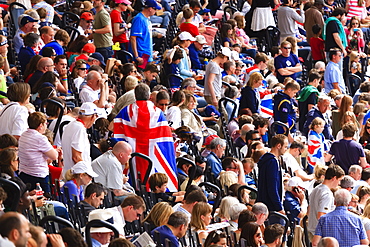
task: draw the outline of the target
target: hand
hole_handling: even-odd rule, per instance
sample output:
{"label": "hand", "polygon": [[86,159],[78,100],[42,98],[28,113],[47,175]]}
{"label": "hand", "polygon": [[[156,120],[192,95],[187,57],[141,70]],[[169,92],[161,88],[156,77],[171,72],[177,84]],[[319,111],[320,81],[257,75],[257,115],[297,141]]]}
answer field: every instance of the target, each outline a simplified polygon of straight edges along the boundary
{"label": "hand", "polygon": [[137,57],[136,60],[140,66],[142,63],[143,65],[144,59],[140,57]]}
{"label": "hand", "polygon": [[343,51],[343,58],[347,56],[347,53],[345,49]]}
{"label": "hand", "polygon": [[305,198],[305,195],[303,191],[304,190],[298,189],[297,195],[301,203],[302,203]]}
{"label": "hand", "polygon": [[63,76],[61,77],[66,76],[67,76],[68,69],[67,71],[66,67],[64,70],[63,68],[60,72],[60,76]]}
{"label": "hand", "polygon": [[50,242],[52,246],[53,247],[65,247],[64,242],[61,235],[59,234],[47,234],[48,239]]}
{"label": "hand", "polygon": [[92,34],[92,30],[91,29],[88,29],[84,30],[84,32],[85,36],[87,34]]}
{"label": "hand", "polygon": [[212,105],[216,106],[217,108],[218,104],[218,100],[217,99],[213,99],[212,101]]}

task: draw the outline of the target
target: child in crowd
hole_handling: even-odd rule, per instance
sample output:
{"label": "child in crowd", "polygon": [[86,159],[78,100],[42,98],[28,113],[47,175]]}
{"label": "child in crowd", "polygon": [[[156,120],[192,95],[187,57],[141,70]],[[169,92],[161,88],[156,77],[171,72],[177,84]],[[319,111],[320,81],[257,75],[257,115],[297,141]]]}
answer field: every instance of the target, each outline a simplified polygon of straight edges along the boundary
{"label": "child in crowd", "polygon": [[322,133],[324,129],[325,123],[325,122],[322,118],[318,117],[311,122],[310,129],[308,136],[308,153],[307,160],[309,165],[308,169],[310,174],[311,173],[312,173],[314,169],[315,165],[320,164],[325,165],[324,153],[325,149],[325,143],[324,145],[325,138],[323,134]]}
{"label": "child in crowd", "polygon": [[185,31],[189,32],[193,37],[195,37],[200,34],[199,33],[198,27],[192,23],[194,16],[194,15],[193,11],[189,8],[190,9],[185,9],[183,12],[183,16],[185,20],[186,21],[179,26],[179,27],[182,32]]}
{"label": "child in crowd", "polygon": [[[183,53],[180,49],[174,48],[170,54],[169,56],[169,60],[167,60],[172,62],[168,65],[167,73],[168,71],[168,74],[173,74],[181,77],[180,72],[178,65],[183,57]],[[178,78],[174,77],[170,77],[169,79],[170,87],[171,89],[178,90],[181,86],[181,80]]]}
{"label": "child in crowd", "polygon": [[360,54],[358,52],[354,51],[353,51],[349,54],[350,60],[349,64],[351,73],[354,74],[359,75],[357,76],[362,77],[361,68],[360,58]]}
{"label": "child in crowd", "polygon": [[332,11],[334,10],[336,6],[335,5],[335,1],[333,0],[329,0],[325,1],[326,3],[324,5],[324,15],[325,13],[328,17],[331,16]]}
{"label": "child in crowd", "polygon": [[239,60],[241,61],[248,66],[248,67],[253,66],[254,62],[254,59],[250,57],[243,53],[241,53],[241,49],[242,49],[240,44],[237,43],[232,45],[232,50],[237,52],[239,55]]}
{"label": "child in crowd", "polygon": [[184,197],[185,191],[172,193],[172,195],[165,193],[167,188],[168,178],[167,174],[161,173],[155,173],[150,176],[148,181],[151,191],[154,193],[157,200],[160,201],[170,202],[171,203],[183,201]]}
{"label": "child in crowd", "polygon": [[324,42],[322,38],[321,37],[321,27],[317,24],[315,24],[312,28],[312,29],[314,36],[310,38],[311,53],[312,55],[313,63],[315,63],[318,61],[325,61]]}

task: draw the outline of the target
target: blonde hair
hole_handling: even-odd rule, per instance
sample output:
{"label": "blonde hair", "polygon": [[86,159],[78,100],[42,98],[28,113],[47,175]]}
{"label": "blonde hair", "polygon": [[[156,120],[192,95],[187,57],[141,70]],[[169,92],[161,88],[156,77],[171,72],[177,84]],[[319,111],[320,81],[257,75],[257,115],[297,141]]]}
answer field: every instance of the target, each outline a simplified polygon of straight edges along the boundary
{"label": "blonde hair", "polygon": [[295,54],[298,55],[297,42],[296,38],[291,36],[289,36],[285,38],[285,41],[288,41],[291,45],[291,49],[292,47],[291,51]]}
{"label": "blonde hair", "polygon": [[223,189],[225,186],[229,187],[233,184],[238,183],[237,174],[233,171],[221,171],[219,180]]}
{"label": "blonde hair", "polygon": [[229,209],[232,205],[239,203],[239,200],[236,198],[231,196],[227,196],[222,199],[219,207],[219,211],[217,215],[220,218],[224,218],[228,220],[230,220]]}
{"label": "blonde hair", "polygon": [[262,74],[258,72],[255,72],[251,74],[247,84],[247,86],[252,87],[254,83],[258,82],[259,80],[263,80],[263,78]]}
{"label": "blonde hair", "polygon": [[370,205],[368,204],[367,204],[364,209],[362,216],[362,218],[370,218]]}
{"label": "blonde hair", "polygon": [[354,113],[355,112],[349,111],[348,111],[346,112],[345,113],[343,118],[343,122],[341,124],[343,125],[347,123],[346,121],[346,117],[349,116],[354,124],[355,124],[358,130],[360,128],[360,126]]}
{"label": "blonde hair", "polygon": [[201,216],[206,216],[206,215],[211,213],[212,212],[212,208],[211,207],[208,203],[204,202],[197,202],[193,208],[192,213],[190,225],[195,228],[196,232],[198,230],[206,230],[206,226],[205,222],[201,219]]}
{"label": "blonde hair", "polygon": [[80,175],[81,174],[73,174],[72,170],[70,169],[68,170],[67,170],[65,175],[64,176],[64,177],[66,181],[70,181],[70,180],[78,178]]}
{"label": "blonde hair", "polygon": [[166,224],[170,216],[173,212],[173,209],[169,203],[165,202],[157,202],[151,210],[147,217],[145,218],[143,222],[146,222],[154,224],[156,227],[161,226]]}
{"label": "blonde hair", "polygon": [[325,125],[325,121],[321,118],[320,117],[316,117],[311,123],[309,127],[311,130],[314,130],[315,126],[321,125]]}
{"label": "blonde hair", "polygon": [[324,176],[325,176],[326,171],[328,167],[323,164],[317,164],[316,166],[315,164],[314,171],[315,179],[319,181],[321,181],[321,177]]}
{"label": "blonde hair", "polygon": [[138,84],[138,79],[136,77],[132,76],[127,76],[124,83],[125,89],[127,91],[129,91],[135,88]]}
{"label": "blonde hair", "polygon": [[360,73],[361,71],[361,63],[355,61],[355,59],[359,57],[361,55],[358,52],[354,51],[352,51],[349,55],[349,67],[351,68],[353,63],[355,62],[357,65],[357,69]]}

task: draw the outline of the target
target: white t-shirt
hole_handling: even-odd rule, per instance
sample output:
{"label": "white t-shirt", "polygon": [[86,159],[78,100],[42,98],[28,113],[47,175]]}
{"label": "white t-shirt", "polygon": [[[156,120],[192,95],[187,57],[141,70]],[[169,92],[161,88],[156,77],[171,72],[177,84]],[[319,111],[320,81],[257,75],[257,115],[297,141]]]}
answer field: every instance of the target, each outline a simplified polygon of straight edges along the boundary
{"label": "white t-shirt", "polygon": [[[287,168],[290,167],[292,171],[293,172],[299,169],[300,169],[299,163],[297,161],[293,156],[293,155],[288,152],[283,155],[283,159],[287,166]],[[287,170],[286,172],[288,172]]]}
{"label": "white t-shirt", "polygon": [[92,163],[92,167],[94,171],[100,176],[94,178],[95,182],[99,182],[106,187],[112,189],[122,189],[123,185],[123,169],[122,165],[113,153],[111,149],[102,155],[95,159]]}
{"label": "white t-shirt", "polygon": [[27,130],[28,126],[27,120],[28,118],[28,111],[26,107],[20,105],[16,102],[12,102],[5,106],[1,112],[0,113],[0,135],[7,134],[21,136],[22,133]]}
{"label": "white t-shirt", "polygon": [[91,164],[90,149],[90,144],[86,130],[85,126],[80,122],[75,120],[68,124],[66,127],[62,137],[62,144],[63,154],[64,160],[63,175],[64,176],[67,170],[71,169],[75,164],[72,158],[72,148],[82,153],[82,159],[89,164]]}
{"label": "white t-shirt", "polygon": [[177,106],[171,106],[167,111],[166,117],[168,122],[172,122],[172,123],[171,127],[175,129],[176,129],[182,126],[181,123],[181,111],[179,107]]}
{"label": "white t-shirt", "polygon": [[222,70],[220,66],[216,63],[212,61],[210,61],[208,65],[206,67],[205,78],[204,91],[204,95],[207,96],[211,96],[210,90],[208,85],[207,80],[210,75],[211,74],[215,74],[214,81],[212,82],[215,96],[219,98],[221,97],[222,79]]}
{"label": "white t-shirt", "polygon": [[[90,102],[94,102],[100,99],[100,90],[93,90],[90,86],[86,85],[84,85],[81,90],[79,96],[81,103]],[[97,110],[100,118],[101,117],[106,118],[107,116],[107,114],[104,108],[98,108]]]}
{"label": "white t-shirt", "polygon": [[[61,147],[61,141],[59,129],[58,129],[55,135],[54,141],[54,145],[58,146],[56,147]],[[68,115],[63,115],[63,116],[60,123],[61,124],[66,121],[70,121],[70,122],[75,120],[76,119]],[[48,128],[49,130],[54,131],[55,126],[57,121],[57,119],[54,119],[50,124]],[[66,125],[65,125],[63,129],[63,133],[64,132]]]}

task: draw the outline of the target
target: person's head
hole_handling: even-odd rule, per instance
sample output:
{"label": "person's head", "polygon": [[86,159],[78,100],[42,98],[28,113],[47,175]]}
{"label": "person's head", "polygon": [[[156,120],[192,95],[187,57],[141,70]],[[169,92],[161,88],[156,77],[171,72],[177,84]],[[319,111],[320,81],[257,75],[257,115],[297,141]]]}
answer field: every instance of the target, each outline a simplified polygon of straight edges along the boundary
{"label": "person's head", "polygon": [[204,45],[208,43],[207,42],[204,36],[202,35],[197,35],[195,38],[195,42],[193,43],[196,49],[198,50],[202,50]]}
{"label": "person's head", "polygon": [[285,57],[289,57],[292,49],[292,44],[288,41],[283,41],[280,45],[281,53],[282,51],[281,55]]}
{"label": "person's head", "polygon": [[196,229],[197,230],[205,230],[207,226],[211,223],[212,215],[211,216],[212,210],[211,206],[207,203],[203,202],[198,202],[198,203],[194,205],[192,212],[192,216],[191,218],[190,225]]}
{"label": "person's head", "polygon": [[152,63],[148,63],[143,71],[143,74],[146,79],[146,80],[151,81],[153,81],[157,76],[159,72],[157,65]]}
{"label": "person's head", "polygon": [[31,224],[30,225],[30,233],[33,240],[35,240],[36,243],[38,247],[46,247],[48,243],[48,240],[43,228],[39,226],[35,226]]}
{"label": "person's head", "polygon": [[262,84],[263,77],[261,73],[257,72],[255,72],[251,74],[247,84],[247,86],[251,87],[253,89],[260,87]]}
{"label": "person's head", "polygon": [[132,148],[129,143],[122,141],[118,141],[113,147],[112,151],[118,160],[122,165],[126,165],[130,158],[131,158]]}
{"label": "person's head", "polygon": [[348,170],[348,172],[349,176],[350,176],[355,180],[357,181],[361,179],[362,167],[358,165],[351,165]]}
{"label": "person's head", "polygon": [[[194,206],[196,203],[201,202],[207,202],[207,199],[203,192],[197,185],[196,188],[197,189],[190,192],[189,193],[190,189],[188,187],[188,191],[185,193],[184,200],[184,204],[189,206]],[[192,212],[192,207],[191,208],[190,212],[191,210]]]}
{"label": "person's head", "polygon": [[43,27],[39,30],[41,39],[43,40],[44,44],[48,44],[50,42],[54,39],[55,32],[53,28],[49,26],[45,26]]}
{"label": "person's head", "polygon": [[137,74],[137,70],[134,64],[132,63],[126,63],[122,65],[118,65],[120,66],[118,67],[120,72],[123,76],[129,76],[127,75],[136,76]]}
{"label": "person's head", "polygon": [[330,98],[326,96],[320,96],[318,99],[317,107],[320,112],[322,113],[326,113],[330,108]]}
{"label": "person's head", "polygon": [[9,239],[15,246],[16,247],[22,247],[26,246],[28,240],[31,236],[31,235],[29,231],[29,223],[28,221],[22,214],[14,212],[7,212],[0,217],[0,235]]}
{"label": "person's head", "polygon": [[79,118],[84,121],[85,126],[87,129],[91,127],[93,127],[92,126],[97,118],[98,117],[97,108],[95,104],[91,102],[86,102],[82,104],[79,110]]}
{"label": "person's head", "polygon": [[237,161],[238,160],[232,157],[227,157],[222,160],[222,169],[225,171],[232,171],[237,172],[238,170],[236,166],[235,165],[235,164]]}
{"label": "person's head", "polygon": [[175,38],[173,42],[175,44],[179,45],[180,47],[185,49],[189,47],[194,40],[195,42],[195,38],[189,33],[190,32],[184,31],[177,36]]}
{"label": "person's head", "polygon": [[210,144],[210,150],[215,153],[217,157],[221,158],[223,155],[226,148],[226,144],[224,140],[220,138],[216,138],[212,140]]}
{"label": "person's head", "polygon": [[348,206],[351,200],[351,194],[348,190],[344,189],[338,189],[334,194],[334,198],[335,204],[337,207],[340,206]]}
{"label": "person's head", "polygon": [[230,220],[229,209],[232,205],[240,203],[239,202],[239,200],[235,197],[229,196],[227,196],[222,199],[220,204],[219,209],[218,217],[222,218],[223,219]]}
{"label": "person's head", "polygon": [[252,211],[248,209],[244,209],[244,210],[240,212],[238,219],[238,229],[240,229],[241,230],[245,223],[246,224],[248,222],[255,222],[257,221],[257,217],[256,216]]}
{"label": "person's head", "polygon": [[104,0],[94,0],[93,3],[93,7],[98,10],[102,10],[100,9],[104,8],[104,6],[106,1]]}
{"label": "person's head", "polygon": [[197,85],[196,87],[196,80],[193,78],[188,78],[184,79],[181,85],[181,89],[189,91],[192,93],[194,93],[196,89]]}
{"label": "person's head", "polygon": [[2,134],[4,135],[0,135],[0,150],[2,150],[6,148],[11,148],[16,149],[14,148],[18,147],[18,141],[13,135],[7,134]]}
{"label": "person's head", "polygon": [[94,207],[97,208],[101,205],[103,204],[104,197],[106,192],[103,185],[102,184],[93,182],[94,183],[91,183],[87,186],[86,187],[84,193],[85,191],[85,200],[88,200],[89,204]]}
{"label": "person's head", "polygon": [[338,240],[333,237],[323,237],[325,238],[321,238],[317,246],[320,247],[339,247],[339,244]]}
{"label": "person's head", "polygon": [[114,239],[109,243],[108,247],[135,247],[135,245],[128,240],[123,238],[118,238]]}
{"label": "person's head", "polygon": [[273,244],[274,242],[274,246],[281,246],[282,241],[282,237],[284,233],[284,228],[282,225],[278,224],[275,224],[267,226],[264,232],[264,236],[265,244]]}
{"label": "person's head", "polygon": [[18,153],[17,149],[13,148],[6,148],[0,151],[0,169],[1,173],[3,173],[7,174],[12,177],[14,176],[14,172],[18,170],[19,162],[18,157]]}
{"label": "person's head", "polygon": [[[91,239],[92,238],[99,242],[100,244],[104,245],[109,243],[112,235],[113,235],[113,231],[112,230],[105,227],[92,227],[90,230]],[[88,221],[97,220],[108,221],[112,219],[113,219],[113,215],[112,211],[105,209],[96,209],[92,211],[91,211],[88,216]]]}
{"label": "person's head", "polygon": [[166,112],[168,106],[170,102],[170,97],[167,91],[159,91],[156,97],[156,106],[164,112]]}
{"label": "person's head", "polygon": [[325,126],[325,120],[321,119],[323,118],[317,117],[311,122],[311,123],[309,127],[310,129],[316,131],[314,132],[321,134]]}
{"label": "person's head", "polygon": [[266,205],[260,202],[256,203],[255,203],[252,208],[252,211],[255,215],[257,219],[256,222],[258,225],[262,225],[268,217],[269,213],[268,209]]}
{"label": "person's head", "polygon": [[255,63],[261,71],[262,70],[263,70],[267,68],[268,57],[265,53],[261,52],[258,52],[255,57]]}
{"label": "person's head", "polygon": [[271,148],[276,150],[279,154],[280,155],[284,154],[287,150],[288,144],[288,140],[287,136],[280,134],[278,134],[272,137],[270,142]]}
{"label": "person's head", "polygon": [[343,133],[343,137],[346,138],[351,138],[353,137],[357,130],[357,128],[355,124],[353,123],[347,123],[343,125],[342,129]]}
{"label": "person's head", "polygon": [[301,154],[304,149],[304,144],[301,142],[297,141],[293,141],[290,146],[289,151],[293,156],[293,157],[297,157]]}
{"label": "person's head", "polygon": [[359,197],[359,201],[363,200],[364,199],[368,199],[370,195],[370,187],[368,186],[360,186],[357,191],[356,195]]}
{"label": "person's head", "polygon": [[322,28],[317,24],[316,24],[312,26],[312,30],[313,34],[318,35],[320,35],[321,31]]}
{"label": "person's head", "polygon": [[126,92],[127,92],[131,90],[135,89],[135,88],[138,84],[138,79],[136,77],[132,76],[131,77],[130,75],[126,77],[125,82],[125,88]]}
{"label": "person's head", "polygon": [[333,182],[333,188],[337,187],[339,185],[340,181],[343,177],[345,174],[344,170],[339,166],[337,165],[330,165],[327,169],[325,173],[325,180],[329,180]]}
{"label": "person's head", "polygon": [[10,85],[7,92],[7,96],[10,101],[17,102],[21,104],[22,105],[29,103],[29,99],[30,97],[31,91],[30,87],[28,83],[24,83],[18,82]]}
{"label": "person's head", "polygon": [[25,47],[29,47],[33,48],[37,46],[39,39],[39,35],[35,33],[30,32],[23,36],[23,42]]}
{"label": "person's head", "polygon": [[340,62],[342,57],[342,53],[340,49],[336,48],[331,48],[329,51],[329,55],[330,61],[335,62],[333,63],[338,63]]}
{"label": "person's head", "polygon": [[124,199],[121,205],[122,211],[123,209],[124,217],[125,221],[130,222],[132,222],[139,219],[143,213],[146,209],[145,203],[143,199],[139,196],[135,195],[131,196],[129,196]]}
{"label": "person's head", "polygon": [[148,182],[151,190],[156,193],[164,193],[166,190],[167,189],[168,177],[166,174],[162,173],[153,173],[149,178]]}
{"label": "person's head", "polygon": [[[30,32],[36,27],[38,20],[35,20],[37,19],[31,17],[31,16],[27,14],[23,14],[18,18],[19,22],[19,27],[24,33],[28,33]],[[36,13],[37,15],[37,12]]]}
{"label": "person's head", "polygon": [[242,229],[240,237],[246,240],[246,244],[247,246],[256,247],[260,246],[263,238],[261,230],[258,224],[254,222],[247,222],[242,228]]}
{"label": "person's head", "polygon": [[144,83],[139,83],[135,88],[134,90],[135,96],[136,101],[144,101],[149,100],[150,96],[150,90],[149,86]]}
{"label": "person's head", "polygon": [[340,183],[340,187],[343,189],[345,189],[352,190],[354,186],[355,181],[351,176],[347,175],[345,175],[341,181]]}
{"label": "person's head", "polygon": [[222,247],[227,247],[227,238],[226,233],[216,230],[214,230],[209,233],[203,245],[203,247],[208,247],[212,245],[216,245]]}
{"label": "person's head", "polygon": [[265,135],[268,129],[268,119],[266,118],[264,118],[258,115],[259,116],[254,117],[253,120],[253,125],[254,125],[256,130],[260,133],[261,136]]}
{"label": "person's head", "polygon": [[64,55],[59,55],[54,58],[54,60],[55,68],[58,73],[62,73],[62,69],[63,70],[67,69],[68,64],[67,61],[67,57]]}
{"label": "person's head", "polygon": [[345,9],[341,7],[338,7],[334,9],[331,16],[334,17],[335,17],[339,20],[341,21],[343,17],[344,19],[346,15],[346,11]]}
{"label": "person's head", "polygon": [[86,77],[86,79],[87,85],[91,87],[94,91],[99,90],[100,86],[100,85],[102,78],[100,73],[96,71],[89,71]]}
{"label": "person's head", "polygon": [[59,42],[63,46],[67,46],[70,40],[69,34],[67,33],[68,32],[62,29],[59,29],[55,34],[54,39]]}
{"label": "person's head", "polygon": [[53,72],[55,67],[54,63],[52,59],[48,57],[44,57],[40,59],[37,64],[37,70],[42,71],[40,72],[47,73],[45,72],[49,71]]}
{"label": "person's head", "polygon": [[300,89],[300,85],[295,81],[294,80],[290,82],[288,82],[285,86],[284,93],[286,94],[291,98],[293,98],[297,93]]}
{"label": "person's head", "polygon": [[177,64],[179,64],[183,58],[184,57],[183,53],[181,49],[176,49],[173,56],[172,61],[172,63]]}
{"label": "person's head", "polygon": [[184,10],[183,11],[183,17],[185,20],[190,19],[194,16],[194,13],[192,9],[188,8]]}
{"label": "person's head", "polygon": [[185,95],[185,99],[184,103],[182,107],[191,110],[195,109],[197,106],[197,101],[195,97],[192,93],[186,93]]}
{"label": "person's head", "polygon": [[86,11],[81,14],[80,18],[79,27],[80,25],[83,29],[84,30],[89,29],[87,28],[92,27],[92,25],[94,18],[93,14],[90,12]]}
{"label": "person's head", "polygon": [[44,134],[47,128],[47,119],[44,113],[39,112],[35,112],[30,114],[27,121],[28,123],[29,128],[32,129],[36,130],[42,134]]}
{"label": "person's head", "polygon": [[309,74],[308,80],[309,84],[310,84],[315,87],[317,87],[319,84],[321,80],[322,76],[316,69],[312,69]]}
{"label": "person's head", "polygon": [[174,234],[177,238],[181,238],[181,237],[185,236],[188,226],[189,222],[189,218],[188,217],[185,213],[178,211],[174,212],[169,216],[169,218],[167,224],[168,225],[171,227]]}
{"label": "person's head", "polygon": [[64,177],[66,181],[69,181],[74,179],[77,185],[79,186],[83,185],[87,185],[91,182],[93,177],[97,177],[98,175],[93,170],[91,166],[91,165],[84,161],[78,161],[72,168],[68,170],[67,171]]}
{"label": "person's head", "polygon": [[87,74],[87,62],[85,60],[81,59],[80,59],[75,62],[75,67],[73,69],[72,74],[72,78],[76,78],[78,77],[85,78]]}
{"label": "person's head", "polygon": [[59,234],[62,236],[63,241],[66,245],[66,246],[85,247],[87,247],[87,245],[82,236],[77,230],[69,227],[64,227],[66,228],[62,228],[58,233]]}
{"label": "person's head", "polygon": [[158,227],[166,224],[167,223],[170,216],[174,211],[170,204],[167,202],[159,202],[155,204],[148,215],[144,220],[144,222],[147,222],[152,224],[156,227]]}
{"label": "person's head", "polygon": [[246,209],[247,209],[246,205],[245,205],[242,203],[238,203],[236,204],[230,205],[232,206],[228,209],[231,222],[232,221],[237,221],[241,212]]}

